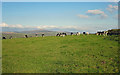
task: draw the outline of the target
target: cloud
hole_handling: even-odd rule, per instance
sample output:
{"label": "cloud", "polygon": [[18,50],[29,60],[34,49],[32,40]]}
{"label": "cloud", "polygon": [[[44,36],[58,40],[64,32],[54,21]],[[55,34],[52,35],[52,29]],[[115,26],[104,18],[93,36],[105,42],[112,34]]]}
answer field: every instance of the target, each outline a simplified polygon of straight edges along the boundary
{"label": "cloud", "polygon": [[106,8],[110,13],[114,13],[113,12],[118,10],[118,6],[108,5],[108,7]]}
{"label": "cloud", "polygon": [[15,25],[9,25],[9,27],[21,28],[25,28],[21,25],[19,24]]}
{"label": "cloud", "polygon": [[0,27],[8,27],[8,24],[4,23],[2,23],[1,25],[0,23]]}
{"label": "cloud", "polygon": [[43,25],[35,26],[31,26],[27,25],[29,26],[19,25],[21,24],[13,25],[9,25],[5,23],[2,23],[0,26],[0,27],[4,27],[8,28],[6,27],[12,28],[16,28],[14,29],[18,28],[21,29],[21,30],[25,28],[26,30],[26,28],[29,29],[33,28],[37,30],[38,29],[42,29],[54,31],[94,31],[94,28],[86,26],[82,27],[84,26],[80,26],[76,25],[77,26],[73,25],[72,25],[67,26],[69,25],[65,26],[49,25]]}
{"label": "cloud", "polygon": [[[19,24],[13,25],[9,25],[5,23],[2,23],[0,26],[1,27],[5,27],[18,28],[30,28],[43,29],[79,29],[79,26],[77,26],[71,25],[72,26],[68,25],[70,26],[62,26],[50,25],[46,25],[32,26],[24,26]],[[84,29],[84,28],[83,27],[83,29]]]}
{"label": "cloud", "polygon": [[77,15],[78,17],[83,18],[89,18],[89,16],[85,15]]}
{"label": "cloud", "polygon": [[36,26],[36,28],[40,29],[44,29],[48,28],[49,29],[53,28],[57,28],[57,26],[51,25],[42,25],[40,26]]}
{"label": "cloud", "polygon": [[1,23],[3,24],[0,24],[0,27],[5,27],[18,28],[36,28],[40,29],[51,28],[56,28],[58,26],[52,25],[45,25],[35,26],[23,25],[19,24],[13,25],[9,25],[5,23]]}
{"label": "cloud", "polygon": [[95,15],[99,15],[103,18],[105,18],[109,16],[102,11],[97,9],[95,10],[89,10],[88,9],[87,14]]}
{"label": "cloud", "polygon": [[20,28],[25,28],[23,26],[19,24],[15,25],[9,25],[5,23],[1,23],[3,24],[0,24],[0,27],[9,27]]}
{"label": "cloud", "polygon": [[65,26],[51,25],[43,25],[35,26],[31,26],[27,25],[29,26],[19,25],[21,24],[13,25],[9,25],[5,23],[2,23],[2,25],[0,25],[2,27],[6,27],[2,29],[7,29],[7,27],[11,27],[10,28],[8,31],[11,29],[15,29],[11,31],[21,31],[25,30],[23,31],[31,30],[35,30],[44,29],[42,30],[46,29],[44,30],[57,31],[68,31],[69,32],[74,31],[78,32],[76,31],[83,32],[83,31],[90,32],[96,32],[98,30],[105,29],[103,30],[110,28],[111,27],[112,29],[112,26],[108,27],[110,26],[105,26],[107,27],[99,25],[96,26],[92,25],[94,26],[88,25],[81,25],[83,26],[77,25],[68,25],[70,26],[66,25]]}

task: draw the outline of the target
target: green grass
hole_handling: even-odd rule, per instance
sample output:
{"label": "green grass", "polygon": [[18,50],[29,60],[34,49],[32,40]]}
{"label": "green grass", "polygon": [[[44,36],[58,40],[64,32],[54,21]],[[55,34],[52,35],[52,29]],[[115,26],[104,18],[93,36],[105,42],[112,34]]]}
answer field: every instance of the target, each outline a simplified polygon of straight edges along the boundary
{"label": "green grass", "polygon": [[36,37],[30,38],[20,38],[3,40],[2,43],[2,69],[3,73],[115,73],[119,72],[118,65],[118,41],[110,40],[105,37],[101,36],[91,35],[83,35],[77,36],[73,35],[75,36],[57,37],[53,36],[43,37],[44,38],[40,37],[34,38]]}

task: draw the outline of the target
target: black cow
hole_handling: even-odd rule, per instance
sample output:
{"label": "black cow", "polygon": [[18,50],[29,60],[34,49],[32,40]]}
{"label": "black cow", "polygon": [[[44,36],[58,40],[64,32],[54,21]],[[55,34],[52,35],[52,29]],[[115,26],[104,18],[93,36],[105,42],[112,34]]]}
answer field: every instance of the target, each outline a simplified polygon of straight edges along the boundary
{"label": "black cow", "polygon": [[6,39],[6,37],[2,37],[2,39]]}
{"label": "black cow", "polygon": [[86,34],[86,32],[83,32],[83,34]]}

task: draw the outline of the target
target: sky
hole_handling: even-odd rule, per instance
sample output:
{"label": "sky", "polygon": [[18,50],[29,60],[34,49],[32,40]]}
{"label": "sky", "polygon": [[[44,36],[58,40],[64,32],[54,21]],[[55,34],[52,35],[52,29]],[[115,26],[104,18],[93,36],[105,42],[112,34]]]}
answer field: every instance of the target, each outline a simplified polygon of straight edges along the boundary
{"label": "sky", "polygon": [[31,28],[42,29],[58,31],[77,31],[81,32],[83,31],[94,32],[102,30],[114,29],[118,28],[118,4],[114,2],[3,2],[2,5],[2,22],[4,22],[0,25],[3,27],[9,28],[7,27],[18,28]]}
{"label": "sky", "polygon": [[32,2],[116,2],[120,1],[120,0],[1,0],[4,2],[29,2],[27,1]]}

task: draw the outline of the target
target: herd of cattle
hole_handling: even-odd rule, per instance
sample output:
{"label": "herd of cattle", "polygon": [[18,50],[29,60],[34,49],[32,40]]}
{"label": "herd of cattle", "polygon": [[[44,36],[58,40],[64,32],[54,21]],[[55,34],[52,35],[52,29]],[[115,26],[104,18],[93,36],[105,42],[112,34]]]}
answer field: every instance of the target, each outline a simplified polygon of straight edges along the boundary
{"label": "herd of cattle", "polygon": [[[111,29],[113,30],[103,31],[102,32],[100,31],[94,34],[98,35],[102,35],[104,36],[111,35],[120,35],[120,29]],[[56,36],[61,36],[62,37],[67,36],[67,33],[63,32],[64,33],[57,33]],[[80,35],[80,32],[75,33],[71,32],[70,35]],[[83,32],[83,35],[89,35],[89,32]],[[29,37],[27,36],[29,35],[24,35],[24,38],[28,38]],[[36,32],[35,37],[38,37],[38,34]],[[4,37],[3,35],[2,39],[6,39],[5,35]],[[12,39],[13,37],[14,36],[10,36],[9,39]],[[40,35],[43,37],[46,35],[44,34]],[[28,36],[30,37],[32,37],[32,36]]]}
{"label": "herd of cattle", "polygon": [[[56,36],[61,36],[62,37],[67,36],[67,33],[63,32],[64,33],[57,33]],[[75,33],[71,32],[70,35],[80,35],[80,32]],[[84,35],[89,35],[89,33],[87,32],[83,32]],[[24,35],[24,38],[28,38],[28,35]],[[38,34],[36,32],[35,37],[38,37]],[[4,35],[2,38],[3,39],[7,39]],[[9,39],[12,39],[13,37],[14,36],[10,36]],[[46,35],[44,34],[40,35],[43,37]],[[31,35],[30,37],[32,37]]]}

